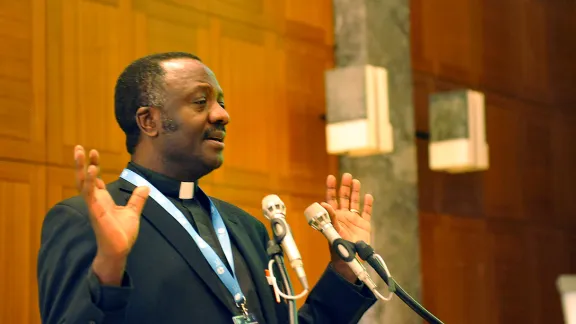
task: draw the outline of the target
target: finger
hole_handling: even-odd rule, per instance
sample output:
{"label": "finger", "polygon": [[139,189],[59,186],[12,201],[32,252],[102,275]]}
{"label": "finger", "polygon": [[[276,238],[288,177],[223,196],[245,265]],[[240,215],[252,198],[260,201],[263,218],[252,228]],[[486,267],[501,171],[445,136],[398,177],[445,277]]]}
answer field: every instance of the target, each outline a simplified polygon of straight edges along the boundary
{"label": "finger", "polygon": [[348,173],[344,173],[342,177],[342,181],[341,182],[339,195],[340,197],[339,201],[340,203],[340,209],[343,209],[348,210],[350,207],[350,200],[352,181],[352,175]]}
{"label": "finger", "polygon": [[359,211],[360,209],[360,194],[361,184],[359,180],[355,179],[352,182],[352,190],[350,198],[350,207],[351,211],[353,209]]}
{"label": "finger", "polygon": [[85,179],[82,190],[83,195],[91,201],[94,197],[94,192],[96,180],[97,173],[97,169],[94,165],[90,165],[87,170]]}
{"label": "finger", "polygon": [[101,178],[97,178],[96,181],[96,187],[99,189],[105,189],[106,186],[104,182]]}
{"label": "finger", "polygon": [[141,214],[142,210],[147,199],[149,195],[149,188],[145,186],[140,186],[142,187],[137,187],[134,191],[127,204],[127,207],[131,209],[137,214]]}
{"label": "finger", "polygon": [[337,194],[336,185],[337,183],[336,179],[333,175],[329,175],[327,178],[326,185],[327,190],[326,195],[326,200],[329,205],[334,209],[338,209],[338,205]]}
{"label": "finger", "polygon": [[362,218],[368,221],[368,223],[371,219],[372,213],[373,200],[374,200],[372,195],[370,194],[366,194],[364,200],[364,205],[362,213]]}
{"label": "finger", "polygon": [[93,165],[97,167],[97,170],[99,174],[100,165],[99,164],[99,155],[98,151],[94,150],[91,150],[89,153],[89,165]]}
{"label": "finger", "polygon": [[77,189],[78,191],[82,191],[86,175],[85,164],[85,152],[83,147],[79,145],[77,145],[74,150],[74,154],[76,179],[76,183]]}
{"label": "finger", "polygon": [[105,184],[101,178],[100,177],[100,170],[101,168],[99,162],[100,158],[99,153],[98,151],[93,149],[89,153],[89,165],[94,165],[96,168],[96,175],[95,186],[99,189],[103,189],[105,188]]}
{"label": "finger", "polygon": [[340,229],[340,223],[333,207],[329,204],[325,202],[320,202],[321,206],[325,208],[327,211],[330,217],[332,223],[336,231],[339,231]]}

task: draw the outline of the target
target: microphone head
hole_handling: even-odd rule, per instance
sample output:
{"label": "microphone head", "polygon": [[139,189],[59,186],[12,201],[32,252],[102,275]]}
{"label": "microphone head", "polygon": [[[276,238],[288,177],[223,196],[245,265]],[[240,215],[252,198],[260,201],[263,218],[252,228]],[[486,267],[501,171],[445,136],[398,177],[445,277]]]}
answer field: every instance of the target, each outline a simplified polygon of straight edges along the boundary
{"label": "microphone head", "polygon": [[312,203],[304,212],[304,213],[309,225],[316,230],[321,230],[326,225],[331,224],[331,220],[327,210],[318,203]]}
{"label": "microphone head", "polygon": [[282,200],[276,195],[269,195],[264,197],[262,201],[262,210],[264,215],[267,219],[271,219],[281,217],[285,217],[286,213],[286,207]]}

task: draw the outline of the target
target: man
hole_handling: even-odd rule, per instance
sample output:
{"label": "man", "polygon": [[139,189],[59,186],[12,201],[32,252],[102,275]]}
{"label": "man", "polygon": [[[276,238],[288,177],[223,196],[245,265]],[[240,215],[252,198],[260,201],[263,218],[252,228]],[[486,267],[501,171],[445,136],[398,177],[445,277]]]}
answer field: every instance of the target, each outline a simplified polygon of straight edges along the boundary
{"label": "man", "polygon": [[[276,303],[264,273],[268,260],[266,245],[269,240],[265,225],[233,205],[206,195],[197,185],[198,179],[222,165],[226,125],[229,121],[221,88],[211,70],[192,54],[172,52],[143,57],[127,67],[117,81],[115,92],[115,111],[117,120],[126,135],[126,145],[132,159],[119,179],[107,186],[98,178],[99,154],[93,150],[87,155],[81,146],[74,148],[77,182],[81,195],[62,201],[51,209],[44,220],[38,262],[38,273],[40,308],[43,323],[243,323],[248,315],[259,323],[288,323],[288,308],[285,303]],[[334,256],[323,276],[311,291],[299,313],[300,323],[355,323],[375,301],[373,294],[357,280],[347,265]],[[336,194],[336,180],[332,175],[327,178],[327,208],[338,232],[344,239],[369,241],[372,197],[366,194],[362,215],[358,210],[360,183],[347,174],[342,179],[339,201]]]}

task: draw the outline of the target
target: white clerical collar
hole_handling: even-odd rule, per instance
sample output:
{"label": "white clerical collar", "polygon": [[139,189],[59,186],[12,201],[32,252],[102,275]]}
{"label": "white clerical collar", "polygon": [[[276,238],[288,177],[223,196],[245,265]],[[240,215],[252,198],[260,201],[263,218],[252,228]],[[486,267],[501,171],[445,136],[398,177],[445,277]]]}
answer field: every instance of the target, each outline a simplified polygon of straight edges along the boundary
{"label": "white clerical collar", "polygon": [[179,197],[181,199],[193,199],[194,195],[194,182],[181,182],[180,186]]}

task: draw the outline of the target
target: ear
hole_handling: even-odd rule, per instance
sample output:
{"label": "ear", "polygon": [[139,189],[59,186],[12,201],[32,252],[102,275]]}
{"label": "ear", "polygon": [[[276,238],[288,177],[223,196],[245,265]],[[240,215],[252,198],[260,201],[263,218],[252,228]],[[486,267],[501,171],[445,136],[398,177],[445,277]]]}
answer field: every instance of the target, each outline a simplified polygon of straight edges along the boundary
{"label": "ear", "polygon": [[161,123],[161,118],[159,110],[151,107],[140,107],[136,113],[136,121],[141,132],[146,135],[152,137],[158,136],[160,131]]}

